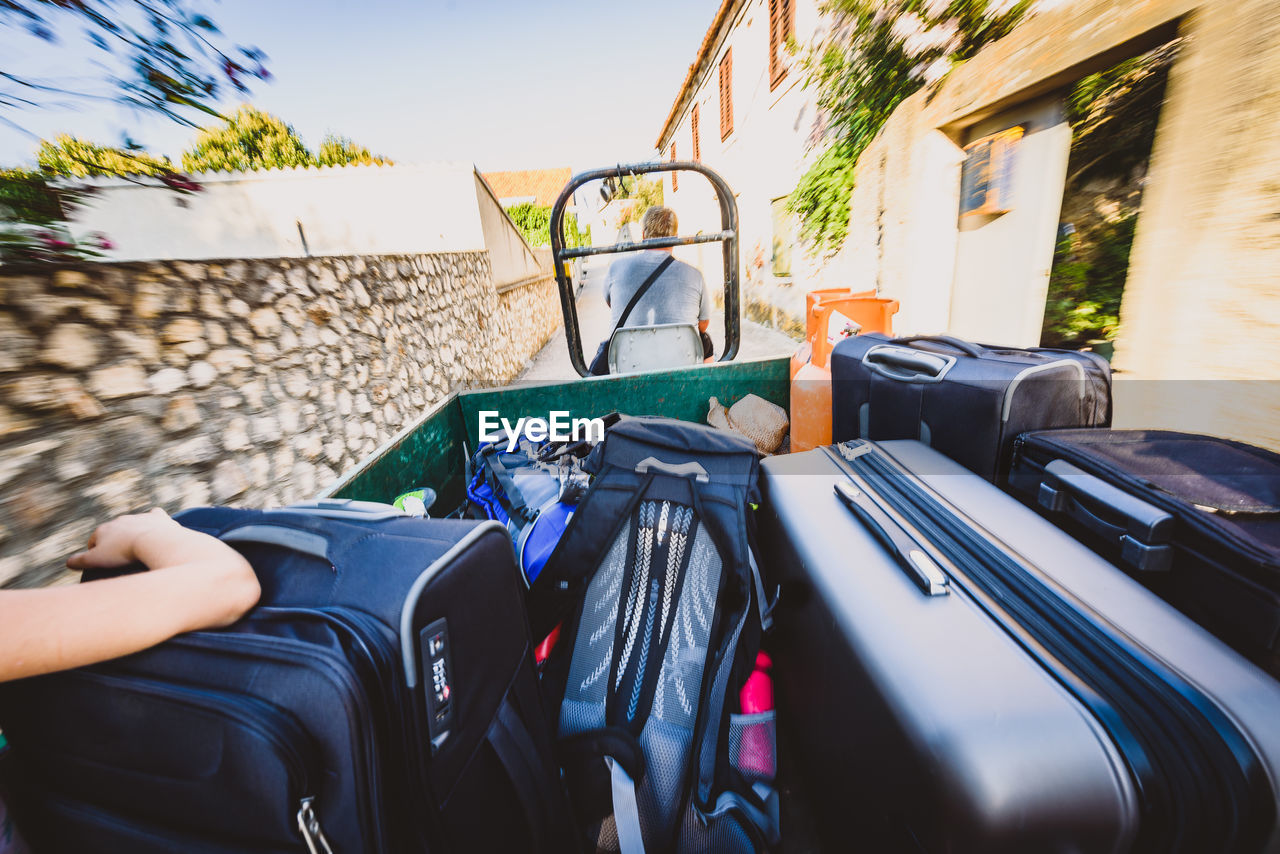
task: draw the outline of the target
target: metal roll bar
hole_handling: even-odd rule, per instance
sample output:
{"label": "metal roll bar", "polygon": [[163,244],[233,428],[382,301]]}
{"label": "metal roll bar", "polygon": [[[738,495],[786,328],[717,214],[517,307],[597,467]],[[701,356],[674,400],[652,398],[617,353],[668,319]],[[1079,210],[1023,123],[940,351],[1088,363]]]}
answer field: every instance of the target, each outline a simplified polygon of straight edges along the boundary
{"label": "metal roll bar", "polygon": [[[563,261],[575,258],[716,242],[723,243],[725,350],[718,361],[729,361],[735,357],[740,347],[740,308],[738,219],[736,201],[729,186],[717,173],[700,163],[684,161],[644,163],[592,170],[573,176],[561,191],[552,208],[550,226],[553,265],[560,294],[566,339],[571,363],[580,376],[587,376],[589,372],[584,356],[572,283],[564,269]],[[578,188],[589,182],[613,177],[618,179],[650,173],[679,171],[695,172],[705,176],[715,189],[721,213],[721,232],[710,234],[656,238],[619,244],[568,249],[563,244],[563,222],[566,205]]]}

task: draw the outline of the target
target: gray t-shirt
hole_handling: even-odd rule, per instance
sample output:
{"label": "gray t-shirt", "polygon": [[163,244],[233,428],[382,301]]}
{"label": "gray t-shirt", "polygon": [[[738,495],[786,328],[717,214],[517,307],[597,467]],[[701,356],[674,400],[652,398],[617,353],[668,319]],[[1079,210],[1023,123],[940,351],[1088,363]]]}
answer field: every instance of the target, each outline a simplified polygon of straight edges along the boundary
{"label": "gray t-shirt", "polygon": [[[676,323],[690,323],[711,319],[712,301],[700,270],[677,259],[653,283],[629,315],[626,326],[630,327]],[[611,308],[611,326],[616,326],[620,316],[636,291],[664,259],[668,257],[668,253],[658,250],[643,250],[616,258],[610,266],[605,285],[605,301]]]}

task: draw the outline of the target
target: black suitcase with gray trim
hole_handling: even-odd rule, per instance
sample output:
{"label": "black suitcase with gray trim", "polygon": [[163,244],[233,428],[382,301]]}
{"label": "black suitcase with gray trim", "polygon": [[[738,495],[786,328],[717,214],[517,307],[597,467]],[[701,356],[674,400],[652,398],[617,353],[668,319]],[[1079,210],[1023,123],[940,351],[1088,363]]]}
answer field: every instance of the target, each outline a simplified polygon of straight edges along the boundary
{"label": "black suitcase with gray trim", "polygon": [[872,332],[846,339],[835,346],[831,357],[833,438],[837,442],[857,438],[877,440],[917,439],[933,447],[990,481],[1001,482],[1007,473],[1014,439],[1024,431],[1055,428],[1109,426],[1111,418],[1111,380],[1109,363],[1097,354],[1042,348],[1020,349],[981,345],[941,335],[893,339]]}
{"label": "black suitcase with gray trim", "polygon": [[272,511],[200,507],[177,516],[183,525],[218,537],[243,552],[262,582],[262,601],[244,619],[224,629],[184,634],[149,650],[101,665],[0,685],[0,722],[12,743],[22,782],[16,789],[19,825],[37,851],[106,854],[395,854],[418,851],[563,851],[572,845],[567,812],[534,671],[522,580],[507,531],[495,522],[409,518],[384,505],[328,500]]}
{"label": "black suitcase with gray trim", "polygon": [[1158,430],[1057,430],[1028,433],[1017,440],[1009,485],[1012,491],[1032,503],[1037,510],[1102,554],[1271,673],[1280,678],[1280,454],[1235,441],[1201,435]]}
{"label": "black suitcase with gray trim", "polygon": [[1280,776],[1280,684],[1030,509],[918,441],[860,442],[765,460],[760,535],[766,579],[783,585],[773,617],[779,709],[791,711],[789,748],[811,790],[816,813],[832,851],[856,841],[860,850],[951,852],[1247,852],[1279,850],[1276,783]]}

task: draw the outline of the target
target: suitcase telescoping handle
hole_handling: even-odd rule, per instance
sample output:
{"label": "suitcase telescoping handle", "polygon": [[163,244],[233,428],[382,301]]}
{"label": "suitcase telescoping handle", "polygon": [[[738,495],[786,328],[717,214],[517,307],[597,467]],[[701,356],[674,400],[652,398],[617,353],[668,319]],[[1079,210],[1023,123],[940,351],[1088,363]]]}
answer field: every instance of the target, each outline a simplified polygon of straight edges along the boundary
{"label": "suitcase telescoping handle", "polygon": [[[1037,504],[1050,514],[1068,517],[1109,542],[1119,542],[1123,561],[1141,572],[1161,572],[1171,569],[1172,548],[1169,544],[1174,524],[1173,516],[1086,472],[1066,461],[1058,459],[1047,463],[1037,494]],[[1091,506],[1119,520],[1119,524],[1109,521],[1091,510]]]}
{"label": "suitcase telescoping handle", "polygon": [[948,594],[948,580],[945,574],[893,519],[860,489],[849,481],[836,482],[834,489],[837,495],[890,552],[906,572],[909,577],[927,596],[938,596]]}

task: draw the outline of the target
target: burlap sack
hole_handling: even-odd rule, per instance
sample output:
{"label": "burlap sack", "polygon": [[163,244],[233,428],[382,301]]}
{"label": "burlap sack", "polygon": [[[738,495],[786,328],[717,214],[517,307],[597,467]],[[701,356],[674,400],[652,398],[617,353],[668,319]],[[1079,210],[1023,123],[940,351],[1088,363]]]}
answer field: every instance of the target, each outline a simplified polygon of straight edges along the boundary
{"label": "burlap sack", "polygon": [[785,409],[754,394],[748,394],[730,407],[727,412],[729,424],[754,442],[761,453],[772,454],[780,448],[789,428],[789,420]]}
{"label": "burlap sack", "polygon": [[789,420],[784,409],[753,394],[749,394],[727,409],[714,397],[710,398],[707,422],[711,426],[740,433],[753,441],[762,454],[771,454],[779,450],[788,434]]}
{"label": "burlap sack", "polygon": [[714,396],[709,399],[709,410],[706,420],[709,425],[720,429],[729,430],[733,429],[730,424],[728,418],[728,410]]}

